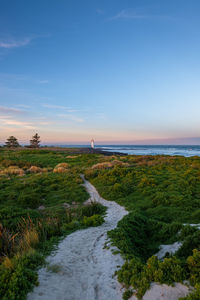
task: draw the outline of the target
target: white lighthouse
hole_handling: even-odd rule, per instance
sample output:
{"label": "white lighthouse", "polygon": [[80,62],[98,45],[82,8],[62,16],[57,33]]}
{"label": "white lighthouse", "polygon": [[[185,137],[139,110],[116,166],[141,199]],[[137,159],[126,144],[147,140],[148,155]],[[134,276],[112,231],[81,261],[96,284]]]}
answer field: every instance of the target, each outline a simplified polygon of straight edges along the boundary
{"label": "white lighthouse", "polygon": [[94,139],[92,137],[91,142],[91,148],[94,149]]}

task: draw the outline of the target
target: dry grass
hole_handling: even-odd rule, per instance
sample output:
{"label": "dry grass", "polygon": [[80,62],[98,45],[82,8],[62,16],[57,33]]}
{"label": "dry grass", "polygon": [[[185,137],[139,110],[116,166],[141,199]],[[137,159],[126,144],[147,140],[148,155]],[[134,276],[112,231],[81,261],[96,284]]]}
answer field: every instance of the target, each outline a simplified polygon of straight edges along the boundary
{"label": "dry grass", "polygon": [[35,166],[31,166],[27,171],[27,172],[32,173],[41,173],[43,170],[39,167]]}
{"label": "dry grass", "polygon": [[23,236],[20,242],[19,247],[20,252],[24,252],[26,253],[31,249],[35,247],[39,242],[39,236],[37,230],[33,228],[34,229],[29,230],[27,229],[23,234]]}
{"label": "dry grass", "polygon": [[52,171],[53,169],[49,167],[47,168],[43,168],[42,171],[43,173],[47,173]]}
{"label": "dry grass", "polygon": [[65,173],[69,171],[65,168],[63,167],[57,167],[59,168],[54,168],[53,172],[56,173]]}
{"label": "dry grass", "polygon": [[70,155],[65,158],[68,158],[73,159],[79,157],[81,155],[74,155],[72,156]]}
{"label": "dry grass", "polygon": [[0,177],[7,177],[7,173],[6,175],[3,170],[0,170]]}
{"label": "dry grass", "polygon": [[117,156],[111,155],[113,156],[108,156],[102,155],[99,157],[101,162],[110,161],[114,160],[112,159],[117,159]]}
{"label": "dry grass", "polygon": [[106,162],[98,163],[92,166],[92,169],[109,169],[115,166],[119,166],[128,167],[129,165],[130,164],[117,160],[112,160],[114,161]]}
{"label": "dry grass", "polygon": [[58,163],[60,164],[56,165],[53,171],[55,173],[66,173],[68,171],[69,165],[68,163]]}
{"label": "dry grass", "polygon": [[59,163],[58,166],[57,164],[55,168],[63,167],[64,168],[68,168],[69,166],[69,164],[67,163]]}
{"label": "dry grass", "polygon": [[22,221],[19,226],[20,230],[20,238],[18,241],[17,250],[18,248],[19,254],[19,255],[22,253],[26,253],[30,251],[32,251],[32,249],[36,247],[39,242],[39,234],[36,228],[36,225],[35,225],[30,217],[27,218],[29,219],[26,219],[22,218]]}
{"label": "dry grass", "polygon": [[112,163],[112,165],[116,166],[115,165],[127,167],[129,166],[129,164],[122,161],[116,160],[114,160],[110,163]]}
{"label": "dry grass", "polygon": [[39,239],[38,232],[37,233],[36,229],[33,229],[30,231],[25,232],[24,239],[25,243],[30,247],[34,247],[39,243]]}
{"label": "dry grass", "polygon": [[18,236],[18,234],[13,234],[8,230],[1,225],[3,224],[0,224],[0,259],[1,261],[1,257],[7,255],[12,254],[12,253],[14,250],[16,243],[16,239]]}
{"label": "dry grass", "polygon": [[24,170],[20,168],[17,166],[9,166],[9,167],[4,169],[0,171],[0,175],[13,175],[24,176],[25,174]]}
{"label": "dry grass", "polygon": [[6,256],[3,261],[2,264],[6,269],[10,269],[10,270],[14,269],[14,266],[12,260],[7,256]]}
{"label": "dry grass", "polygon": [[119,156],[119,160],[120,158],[121,160],[126,159],[127,160],[129,158],[128,155],[126,156]]}
{"label": "dry grass", "polygon": [[109,169],[113,167],[113,166],[111,162],[101,162],[103,163],[98,163],[92,166],[92,169]]}

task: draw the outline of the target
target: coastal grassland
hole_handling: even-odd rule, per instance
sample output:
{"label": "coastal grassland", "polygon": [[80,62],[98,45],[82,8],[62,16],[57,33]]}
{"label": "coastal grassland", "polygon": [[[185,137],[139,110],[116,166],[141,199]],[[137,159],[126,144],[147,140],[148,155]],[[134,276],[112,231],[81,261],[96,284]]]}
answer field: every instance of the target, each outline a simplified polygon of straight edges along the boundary
{"label": "coastal grassland", "polygon": [[27,169],[33,165],[44,168],[48,167],[53,168],[58,164],[65,162],[70,164],[70,166],[75,166],[82,167],[91,166],[98,161],[99,155],[94,153],[93,155],[86,153],[81,154],[78,152],[77,154],[77,149],[64,148],[60,148],[59,151],[53,149],[47,149],[43,148],[39,149],[25,149],[23,148],[15,150],[8,150],[4,148],[0,148],[0,166],[7,167],[14,164],[15,165]]}
{"label": "coastal grassland", "polygon": [[[137,292],[137,296],[140,300],[152,281],[171,284],[185,280],[189,280],[191,284],[197,288],[193,295],[188,297],[188,299],[198,299],[200,279],[200,231],[195,227],[190,226],[189,224],[200,223],[200,157],[194,157],[187,158],[175,156],[173,157],[166,156],[128,156],[120,159],[127,165],[117,165],[108,168],[88,168],[85,173],[87,178],[94,184],[102,196],[109,200],[113,200],[126,207],[130,213],[119,222],[117,228],[108,233],[112,241],[120,250],[122,255],[126,258],[126,262],[122,268],[118,272],[118,280],[128,288],[133,287]],[[173,257],[167,253],[164,261],[159,261],[154,255],[158,250],[160,244],[169,244],[179,241],[183,244]],[[133,291],[128,289],[123,298],[127,299],[132,295]]]}
{"label": "coastal grassland", "polygon": [[97,226],[102,224],[105,208],[99,204],[83,205],[84,201],[88,199],[88,194],[82,185],[82,180],[80,176],[84,168],[89,167],[101,160],[100,155],[87,155],[89,154],[76,155],[66,150],[61,151],[43,150],[22,150],[16,151],[1,149],[0,152],[0,299],[7,300],[21,300],[26,299],[27,292],[32,289],[37,282],[37,267],[44,263],[44,258],[55,246],[59,239],[76,230],[90,226]]}

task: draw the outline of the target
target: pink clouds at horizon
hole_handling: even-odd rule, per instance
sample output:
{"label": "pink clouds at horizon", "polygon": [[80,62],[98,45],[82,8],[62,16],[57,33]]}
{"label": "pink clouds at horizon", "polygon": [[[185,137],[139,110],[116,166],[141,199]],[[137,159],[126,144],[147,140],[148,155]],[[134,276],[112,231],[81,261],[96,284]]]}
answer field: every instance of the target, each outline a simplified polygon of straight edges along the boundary
{"label": "pink clouds at horizon", "polygon": [[171,138],[143,138],[145,137],[137,138],[132,138],[125,136],[123,137],[115,135],[113,137],[109,135],[97,134],[93,132],[89,133],[85,133],[79,134],[78,132],[74,133],[65,132],[55,133],[46,133],[41,130],[33,130],[32,128],[28,129],[25,133],[22,133],[20,129],[13,131],[13,128],[9,128],[11,129],[5,131],[2,136],[2,131],[0,134],[0,144],[4,144],[7,138],[11,135],[13,135],[17,137],[20,143],[25,144],[29,143],[30,139],[37,131],[41,137],[42,145],[54,145],[58,144],[60,145],[75,144],[79,145],[80,144],[86,145],[90,144],[91,137],[93,137],[95,141],[95,144],[103,145],[104,144],[111,144],[115,145],[119,144],[134,145],[171,145],[169,144],[178,145],[200,145],[200,137],[193,137]]}

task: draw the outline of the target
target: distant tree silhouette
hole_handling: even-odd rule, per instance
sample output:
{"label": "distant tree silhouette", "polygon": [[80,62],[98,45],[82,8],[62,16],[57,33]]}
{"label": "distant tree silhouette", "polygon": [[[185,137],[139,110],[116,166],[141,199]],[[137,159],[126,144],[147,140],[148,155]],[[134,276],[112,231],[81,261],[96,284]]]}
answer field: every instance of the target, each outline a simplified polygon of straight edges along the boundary
{"label": "distant tree silhouette", "polygon": [[20,146],[16,137],[12,136],[10,136],[7,140],[7,142],[5,144],[6,147],[13,148],[20,147]]}
{"label": "distant tree silhouette", "polygon": [[32,140],[30,140],[30,147],[33,148],[39,148],[40,146],[40,137],[37,132],[32,138]]}

